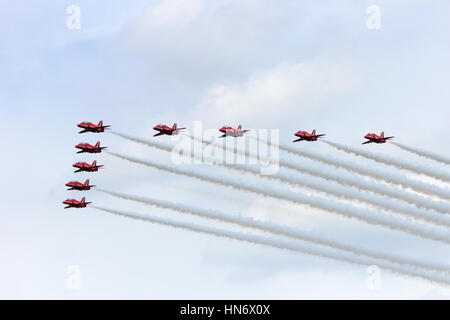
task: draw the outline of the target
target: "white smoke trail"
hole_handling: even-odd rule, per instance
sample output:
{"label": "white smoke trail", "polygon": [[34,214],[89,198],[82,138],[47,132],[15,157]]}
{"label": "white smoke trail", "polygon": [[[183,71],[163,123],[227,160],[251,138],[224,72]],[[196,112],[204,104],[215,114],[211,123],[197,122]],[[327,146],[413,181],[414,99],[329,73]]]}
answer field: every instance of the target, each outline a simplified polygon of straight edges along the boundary
{"label": "white smoke trail", "polygon": [[423,174],[445,182],[450,183],[450,175],[446,172],[440,171],[442,170],[437,171],[432,168],[425,167],[409,163],[403,160],[396,159],[385,155],[381,155],[377,154],[364,150],[352,147],[329,141],[323,140],[321,141],[339,150],[369,159],[387,165],[395,167],[401,169],[410,171],[417,174]]}
{"label": "white smoke trail", "polygon": [[[438,202],[390,187],[386,186],[381,186],[361,179],[323,170],[319,170],[313,167],[300,163],[279,159],[279,165],[286,168],[331,181],[333,181],[345,186],[349,186],[361,190],[369,191],[377,194],[399,200],[414,205],[419,208],[423,208],[433,210],[442,213],[450,213],[450,205],[446,203]],[[154,141],[145,140],[120,133],[112,132],[114,134],[128,140],[169,152],[173,150],[171,146]],[[257,158],[258,156],[251,153],[233,148],[227,147],[226,149],[242,156]],[[206,144],[202,139],[189,135],[188,137],[199,141]],[[228,167],[235,170],[238,166],[233,165]],[[438,222],[448,219],[444,217],[442,219],[436,218]],[[269,160],[263,158],[262,161],[269,162]],[[216,145],[218,148],[223,146]],[[274,178],[275,176],[266,176]],[[372,200],[370,203],[374,204]]]}
{"label": "white smoke trail", "polygon": [[[301,186],[312,190],[317,191],[343,199],[352,200],[356,200],[395,213],[400,213],[414,218],[420,220],[426,221],[437,225],[450,227],[450,217],[445,215],[424,210],[391,200],[390,198],[385,198],[375,194],[360,192],[356,192],[350,189],[324,183],[320,181],[305,178],[305,177],[300,178],[295,176],[280,173],[276,175],[263,175],[260,177],[276,180],[296,186]],[[244,172],[248,172],[259,176],[259,169],[241,165],[224,165],[228,168]]]}
{"label": "white smoke trail", "polygon": [[[277,145],[258,138],[250,136],[252,138],[278,148],[289,153],[306,158],[332,166],[344,169],[348,171],[384,182],[401,186],[405,188],[409,188],[417,192],[438,197],[445,200],[450,200],[450,193],[449,191],[436,186],[409,179],[400,175],[390,174],[388,177],[384,172],[374,168],[365,167],[355,163],[343,161],[339,159],[332,158],[328,155],[324,156],[312,152],[297,149],[284,145]],[[279,165],[282,165],[281,160]],[[326,140],[320,140],[324,142]]]}
{"label": "white smoke trail", "polygon": [[[280,166],[313,176],[332,181],[345,186],[349,186],[360,190],[367,191],[387,197],[399,200],[414,205],[419,208],[423,208],[446,214],[450,213],[450,206],[447,202],[437,201],[396,188],[391,185],[381,185],[362,179],[359,177],[341,173],[323,168],[319,170],[306,164],[284,160],[280,160]],[[402,181],[404,187],[410,183],[402,178],[397,181]],[[440,190],[428,190],[428,195],[436,195],[435,192]],[[440,198],[447,198],[446,192],[442,192]]]}
{"label": "white smoke trail", "polygon": [[163,144],[155,141],[147,140],[142,139],[134,137],[121,133],[113,131],[110,131],[110,133],[118,136],[131,141],[142,144],[159,149],[170,152],[172,151],[173,147],[166,144]]}
{"label": "white smoke trail", "polygon": [[[300,150],[284,145],[278,145],[253,136],[248,136],[258,141],[260,141],[270,146],[275,147],[292,154],[310,159],[327,165],[344,169],[348,171],[380,181],[410,189],[420,193],[432,196],[436,196],[444,200],[450,200],[450,191],[431,184],[419,182],[400,175],[391,173],[388,177],[384,172],[374,168],[364,167],[355,163],[347,162],[328,156],[324,156],[308,151]],[[279,159],[279,166],[303,172],[316,176],[320,176],[321,170],[315,170],[311,167],[287,161],[283,159]],[[450,207],[448,204],[438,205],[432,200],[422,197],[416,202],[419,207],[423,207],[445,213],[450,212]],[[405,196],[406,198],[399,197],[399,192],[393,191],[391,196],[387,190],[379,194],[393,197],[400,200],[415,204],[415,202],[411,202],[407,199],[413,199],[418,196],[409,194]],[[226,146],[225,149],[241,155],[258,159],[258,157],[265,162],[270,162],[270,159],[255,155]],[[189,134],[189,137],[205,144],[212,144],[218,147],[222,146],[204,140]],[[334,177],[333,180],[339,183],[343,182],[342,177]],[[355,182],[347,185],[359,188]],[[330,174],[325,180],[336,175]],[[367,189],[369,191],[377,193],[376,191]],[[446,206],[443,212],[442,206]],[[140,143],[146,143],[141,140]],[[137,138],[133,138],[135,142]]]}
{"label": "white smoke trail", "polygon": [[450,164],[450,158],[446,156],[419,149],[415,147],[408,146],[397,142],[389,142],[392,144],[404,150],[415,154],[429,159],[448,165]]}
{"label": "white smoke trail", "polygon": [[400,257],[353,246],[324,238],[319,237],[311,233],[285,226],[256,220],[237,215],[228,214],[214,210],[201,208],[184,204],[176,203],[159,199],[138,196],[110,191],[108,190],[98,189],[96,190],[118,198],[125,199],[156,207],[173,210],[179,212],[239,225],[245,227],[252,228],[267,232],[321,245],[355,254],[359,256],[362,255],[371,258],[385,260],[392,263],[404,265],[446,273],[450,273],[450,265],[442,265],[434,263],[425,262],[414,259]]}
{"label": "white smoke trail", "polygon": [[98,210],[116,215],[163,225],[199,233],[213,235],[224,238],[242,241],[255,244],[316,256],[349,263],[368,266],[375,265],[385,270],[401,275],[405,275],[417,278],[445,286],[450,286],[450,281],[445,276],[424,271],[412,270],[406,267],[394,266],[388,263],[368,258],[357,257],[343,253],[330,252],[320,248],[313,248],[307,245],[283,241],[280,239],[270,239],[259,235],[247,234],[231,231],[190,223],[177,221],[170,219],[150,216],[141,214],[109,209],[96,206],[91,207]]}
{"label": "white smoke trail", "polygon": [[446,232],[426,226],[419,226],[408,221],[401,220],[394,216],[387,216],[371,210],[358,209],[358,208],[333,201],[329,201],[323,198],[303,195],[303,194],[285,192],[278,189],[271,189],[266,186],[251,185],[244,181],[237,182],[226,177],[213,177],[203,173],[190,171],[146,160],[139,159],[111,152],[107,153],[121,159],[151,167],[161,170],[190,177],[209,182],[214,184],[231,187],[238,190],[243,190],[261,195],[291,202],[297,204],[301,204],[331,212],[350,218],[354,218],[370,224],[382,226],[412,234],[421,237],[450,244],[450,235]]}

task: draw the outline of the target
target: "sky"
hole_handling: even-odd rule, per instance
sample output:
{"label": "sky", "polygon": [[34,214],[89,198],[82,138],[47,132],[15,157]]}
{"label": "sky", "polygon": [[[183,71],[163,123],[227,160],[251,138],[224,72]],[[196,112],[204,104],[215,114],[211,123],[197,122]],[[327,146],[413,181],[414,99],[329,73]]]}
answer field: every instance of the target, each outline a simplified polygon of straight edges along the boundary
{"label": "sky", "polygon": [[[76,155],[73,146],[82,140],[94,144],[98,139],[113,152],[170,163],[171,155],[128,141],[108,133],[78,135],[77,122],[102,120],[116,131],[152,140],[153,126],[161,122],[191,128],[200,120],[205,130],[227,125],[279,130],[280,143],[291,144],[294,131],[315,129],[332,141],[359,147],[364,133],[385,131],[399,142],[447,155],[449,148],[450,89],[448,84],[450,44],[448,37],[450,4],[446,1],[325,1],[215,0],[108,1],[90,0],[52,1],[0,1],[0,133],[3,138],[0,221],[0,298],[47,299],[206,299],[337,299],[449,299],[450,291],[422,281],[382,271],[380,286],[372,289],[367,283],[371,273],[364,267],[194,233],[110,215],[94,209],[64,210],[61,201],[67,198],[81,198],[81,193],[65,191],[64,183],[82,177],[73,173],[72,162],[97,160],[106,169],[88,176],[99,188],[185,203],[294,226],[326,237],[391,253],[450,263],[447,245],[340,217],[335,214],[214,185],[137,165],[107,155]],[[85,196],[96,205],[234,229],[235,228],[115,198],[92,190]],[[340,152],[322,143],[295,144],[296,148],[373,167],[415,179],[425,178]],[[448,172],[449,168],[388,145],[369,146],[372,151]],[[273,188],[292,190],[276,182],[205,165],[195,165],[195,170],[222,175]],[[380,11],[380,29],[369,29],[367,8],[375,4]],[[66,11],[72,4],[80,9],[80,29],[68,29],[67,22],[71,15]],[[284,157],[320,168],[325,166],[306,159],[280,154]],[[161,137],[160,142],[175,143],[170,137]],[[293,191],[314,195],[311,191],[299,188]],[[78,282],[73,286],[74,273]]]}

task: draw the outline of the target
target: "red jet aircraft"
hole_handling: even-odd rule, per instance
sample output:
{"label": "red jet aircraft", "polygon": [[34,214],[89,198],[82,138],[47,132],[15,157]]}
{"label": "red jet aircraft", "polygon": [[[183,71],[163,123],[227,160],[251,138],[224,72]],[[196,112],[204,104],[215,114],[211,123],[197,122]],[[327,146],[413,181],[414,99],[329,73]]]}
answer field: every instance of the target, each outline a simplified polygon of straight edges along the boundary
{"label": "red jet aircraft", "polygon": [[85,122],[87,121],[80,123],[76,126],[84,130],[78,132],[80,133],[91,132],[96,133],[100,133],[106,131],[104,130],[110,127],[110,125],[103,125],[103,121],[101,121],[96,125],[90,122]]}
{"label": "red jet aircraft", "polygon": [[153,129],[159,132],[152,136],[154,136],[154,137],[162,135],[176,135],[182,130],[187,128],[177,128],[177,124],[175,122],[172,127],[166,126],[168,125],[160,124],[156,125]]}
{"label": "red jet aircraft", "polygon": [[320,134],[316,135],[316,131],[315,129],[310,133],[309,133],[305,131],[299,131],[294,134],[294,135],[299,138],[295,140],[292,142],[305,141],[317,141],[317,139],[323,136],[325,136],[325,134]]}
{"label": "red jet aircraft", "polygon": [[91,187],[95,187],[95,185],[90,185],[89,183],[89,179],[87,179],[84,184],[80,182],[76,181],[71,181],[65,184],[65,186],[69,187],[68,191],[69,190],[88,191]]}
{"label": "red jet aircraft", "polygon": [[361,144],[375,143],[380,144],[380,143],[384,143],[388,140],[394,138],[394,136],[386,137],[384,136],[384,132],[380,132],[382,133],[378,136],[377,134],[373,133],[369,133],[364,136],[365,139],[369,139]]}
{"label": "red jet aircraft", "polygon": [[79,143],[79,144],[74,147],[81,150],[76,153],[100,153],[102,150],[108,148],[106,147],[100,147],[100,143],[98,140],[94,147],[88,143]]}
{"label": "red jet aircraft", "polygon": [[220,138],[227,137],[225,136],[239,137],[243,136],[243,134],[251,130],[243,130],[241,129],[241,125],[240,125],[235,129],[230,126],[224,126],[218,130],[224,134],[218,138]]}
{"label": "red jet aircraft", "polygon": [[62,202],[62,203],[66,205],[67,206],[63,208],[65,209],[70,208],[86,208],[86,206],[93,202],[87,202],[85,201],[85,197],[83,197],[80,201],[73,199],[68,199]]}
{"label": "red jet aircraft", "polygon": [[72,165],[76,168],[79,170],[74,171],[75,173],[80,172],[97,172],[99,168],[103,167],[103,165],[97,165],[97,162],[95,161],[94,160],[92,164],[89,164],[85,162],[78,162]]}

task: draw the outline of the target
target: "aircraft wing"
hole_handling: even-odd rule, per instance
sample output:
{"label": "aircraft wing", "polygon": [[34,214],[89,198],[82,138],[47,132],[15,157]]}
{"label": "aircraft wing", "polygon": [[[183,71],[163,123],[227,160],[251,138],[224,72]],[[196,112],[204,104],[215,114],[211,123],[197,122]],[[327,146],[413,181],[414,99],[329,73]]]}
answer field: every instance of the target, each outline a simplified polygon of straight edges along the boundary
{"label": "aircraft wing", "polygon": [[373,142],[370,140],[367,141],[362,143],[363,144],[367,144]]}
{"label": "aircraft wing", "polygon": [[159,136],[165,134],[163,132],[160,132],[155,134],[154,133],[153,137]]}
{"label": "aircraft wing", "polygon": [[294,142],[298,142],[303,140],[303,138],[299,138],[293,141]]}
{"label": "aircraft wing", "polygon": [[315,138],[317,138],[327,135],[325,134],[321,134],[317,135],[314,135]]}

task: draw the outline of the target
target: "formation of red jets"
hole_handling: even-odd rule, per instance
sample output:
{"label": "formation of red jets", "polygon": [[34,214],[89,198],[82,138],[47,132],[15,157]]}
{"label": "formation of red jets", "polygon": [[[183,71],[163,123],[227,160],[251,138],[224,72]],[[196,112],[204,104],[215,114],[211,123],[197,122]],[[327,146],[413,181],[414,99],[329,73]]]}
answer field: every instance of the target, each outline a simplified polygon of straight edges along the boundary
{"label": "formation of red jets", "polygon": [[[90,122],[83,122],[78,124],[77,127],[84,129],[78,133],[85,133],[89,132],[94,133],[102,133],[110,127],[109,125],[103,125],[103,121],[101,121],[96,125]],[[94,145],[87,143],[80,143],[74,146],[79,150],[76,154],[85,153],[100,153],[108,147],[100,147],[100,140]],[[72,165],[76,169],[73,173],[84,172],[96,172],[104,165],[97,165],[97,161],[95,159],[91,164],[84,162],[78,162]],[[66,190],[88,191],[96,185],[89,185],[89,178],[84,183],[77,181],[70,181],[64,185],[69,188]],[[84,208],[92,202],[86,202],[85,197],[80,200],[72,199],[68,199],[62,202],[65,206],[64,209],[71,208]]]}
{"label": "formation of red jets", "polygon": [[[110,128],[110,125],[104,125],[102,120],[96,125],[90,122],[83,122],[76,125],[83,130],[78,133],[84,133],[88,132],[95,133],[101,133]],[[164,124],[158,124],[152,128],[157,132],[153,137],[164,135],[176,135],[185,128],[178,128],[175,122],[171,127]],[[223,138],[228,136],[235,137],[241,137],[250,130],[243,130],[241,125],[238,125],[236,129],[230,126],[224,126],[217,130],[223,134],[218,138]],[[100,140],[94,145],[87,143],[79,143],[74,147],[79,150],[77,153],[100,153],[108,147],[100,147]],[[297,138],[292,142],[308,141],[313,142],[326,135],[324,134],[316,134],[315,128],[311,133],[304,131],[299,131],[293,134]],[[76,168],[75,173],[82,172],[96,172],[104,165],[98,165],[95,159],[91,164],[84,162],[78,162],[72,165]],[[380,144],[384,143],[388,140],[394,138],[393,136],[386,137],[382,131],[380,135],[369,133],[363,137],[367,140],[361,144],[375,143]],[[71,181],[65,184],[68,190],[88,191],[96,185],[89,185],[89,178],[84,183],[77,181]],[[84,208],[92,202],[86,202],[85,197],[78,201],[74,199],[68,199],[62,202],[66,205],[64,208]]]}
{"label": "formation of red jets", "polygon": [[[164,124],[158,124],[152,128],[159,132],[154,135],[154,137],[162,135],[176,135],[182,130],[187,128],[177,128],[177,124],[175,122],[172,127]],[[236,129],[230,126],[224,126],[217,130],[223,134],[218,138],[223,138],[229,136],[236,137],[240,137],[250,130],[243,130],[240,124]],[[292,142],[307,141],[317,141],[321,137],[325,136],[325,134],[316,134],[315,128],[311,133],[304,131],[297,131],[294,135],[297,139]],[[363,137],[368,140],[361,144],[374,143],[384,143],[388,140],[394,138],[393,136],[389,137],[385,137],[383,132],[379,135],[372,133],[368,133]],[[100,145],[97,146],[100,147]]]}

